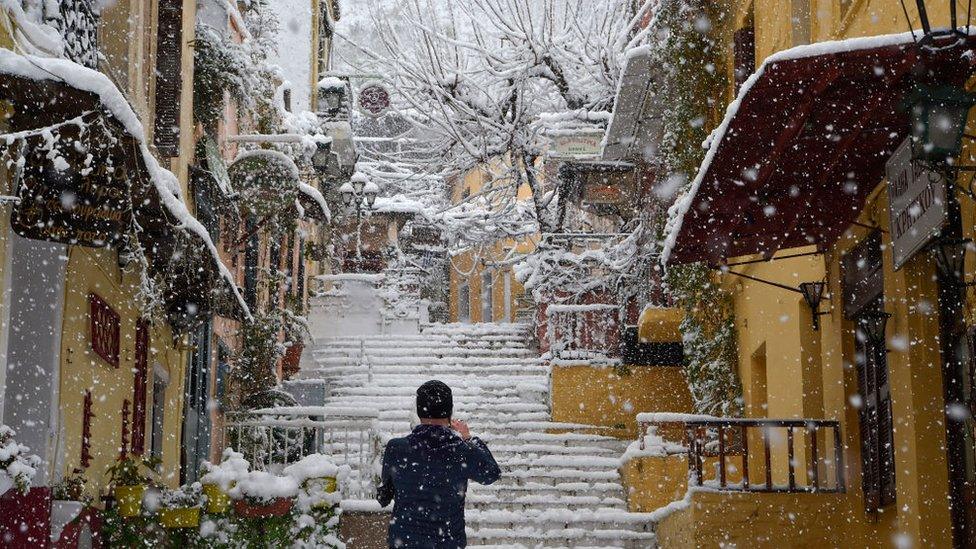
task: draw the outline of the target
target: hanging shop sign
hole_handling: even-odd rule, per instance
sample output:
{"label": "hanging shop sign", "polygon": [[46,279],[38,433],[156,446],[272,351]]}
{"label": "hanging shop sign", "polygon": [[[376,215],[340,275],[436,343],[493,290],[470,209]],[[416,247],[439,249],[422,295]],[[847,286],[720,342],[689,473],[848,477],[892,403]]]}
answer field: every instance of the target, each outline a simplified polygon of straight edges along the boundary
{"label": "hanging shop sign", "polygon": [[552,136],[552,146],[549,153],[549,157],[560,159],[579,159],[599,157],[602,150],[602,143],[604,135],[604,130],[579,130],[571,132]]}
{"label": "hanging shop sign", "polygon": [[383,86],[379,84],[369,84],[360,89],[358,96],[358,102],[360,109],[370,116],[379,116],[385,113],[389,109],[391,102],[391,97],[389,91]]}
{"label": "hanging shop sign", "polygon": [[16,233],[25,238],[96,247],[110,246],[125,235],[131,225],[130,193],[124,166],[111,164],[111,157],[87,149],[98,149],[96,144],[76,148],[75,143],[83,143],[83,140],[66,139],[62,131],[61,142],[66,144],[51,150],[27,142],[18,188],[19,204],[12,211],[11,225]]}
{"label": "hanging shop sign", "polygon": [[92,293],[89,297],[90,337],[92,351],[113,367],[118,368],[120,363],[120,316],[109,304],[96,294]]}
{"label": "hanging shop sign", "polygon": [[886,164],[890,222],[894,270],[898,270],[937,236],[948,220],[947,199],[947,182],[943,176],[912,160],[910,139],[906,139],[896,150]]}

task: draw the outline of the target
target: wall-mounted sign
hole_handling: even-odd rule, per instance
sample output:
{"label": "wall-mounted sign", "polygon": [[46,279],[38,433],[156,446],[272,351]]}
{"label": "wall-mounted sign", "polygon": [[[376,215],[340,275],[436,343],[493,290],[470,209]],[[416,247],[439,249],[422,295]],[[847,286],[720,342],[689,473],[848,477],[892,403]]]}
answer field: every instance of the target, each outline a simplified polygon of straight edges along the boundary
{"label": "wall-mounted sign", "polygon": [[97,158],[91,159],[87,150],[77,150],[74,145],[56,148],[56,156],[38,146],[25,154],[25,164],[20,178],[18,192],[20,203],[12,210],[11,225],[17,234],[25,238],[96,247],[111,245],[127,232],[131,224],[130,197],[126,172],[122,166],[109,166],[109,159],[95,151],[101,146],[83,138],[77,141],[62,130],[61,143],[83,143]]}
{"label": "wall-mounted sign", "polygon": [[391,97],[389,92],[384,86],[377,84],[370,84],[360,89],[358,96],[359,107],[367,114],[374,116],[380,116],[389,109],[391,102]]}
{"label": "wall-mounted sign", "polygon": [[911,258],[921,250],[937,235],[947,222],[946,193],[946,181],[940,174],[924,168],[921,164],[912,161],[910,139],[906,139],[896,150],[886,164],[890,222],[894,270],[898,270]]}
{"label": "wall-mounted sign", "polygon": [[120,316],[111,306],[96,294],[90,293],[89,299],[90,333],[92,351],[113,367],[118,368],[120,363]]}
{"label": "wall-mounted sign", "polygon": [[604,134],[603,130],[579,130],[571,133],[556,135],[552,137],[552,147],[548,156],[555,158],[577,158],[596,157],[601,154]]}

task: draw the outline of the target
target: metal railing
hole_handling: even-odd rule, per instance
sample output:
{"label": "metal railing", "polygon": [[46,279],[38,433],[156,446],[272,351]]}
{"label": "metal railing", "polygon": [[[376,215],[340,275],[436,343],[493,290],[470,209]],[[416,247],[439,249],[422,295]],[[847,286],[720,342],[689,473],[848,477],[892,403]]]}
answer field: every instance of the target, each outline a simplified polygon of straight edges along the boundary
{"label": "metal railing", "polygon": [[[689,469],[693,480],[698,485],[714,485],[722,490],[760,492],[844,492],[843,446],[838,421],[804,419],[790,420],[723,418],[722,419],[690,420],[685,422]],[[708,458],[716,458],[716,480],[706,483],[704,465]],[[761,483],[753,483],[749,473],[756,470],[749,463],[760,460],[763,477]],[[762,449],[754,455],[750,454],[750,444],[761,444]],[[742,477],[737,481],[729,481],[732,474]]]}
{"label": "metal railing", "polygon": [[226,412],[222,433],[222,447],[232,449],[243,454],[255,470],[279,473],[288,465],[316,453],[327,455],[339,466],[348,465],[351,473],[339,488],[344,499],[374,499],[376,486],[375,462],[381,455],[381,440],[374,426],[378,415],[376,411],[315,406],[270,408],[243,412]]}
{"label": "metal railing", "polygon": [[564,305],[554,304],[546,308],[546,327],[550,353],[554,359],[605,359],[618,357],[620,337],[618,314],[618,306],[612,304]]}

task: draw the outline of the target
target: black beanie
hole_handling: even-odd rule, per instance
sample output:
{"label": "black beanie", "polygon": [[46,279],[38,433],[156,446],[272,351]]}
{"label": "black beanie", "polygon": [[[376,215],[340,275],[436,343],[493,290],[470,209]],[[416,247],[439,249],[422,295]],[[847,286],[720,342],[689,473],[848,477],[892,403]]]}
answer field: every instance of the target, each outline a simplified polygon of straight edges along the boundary
{"label": "black beanie", "polygon": [[417,413],[419,418],[424,419],[443,419],[452,417],[453,405],[452,390],[443,382],[436,380],[431,380],[420,386],[417,391]]}

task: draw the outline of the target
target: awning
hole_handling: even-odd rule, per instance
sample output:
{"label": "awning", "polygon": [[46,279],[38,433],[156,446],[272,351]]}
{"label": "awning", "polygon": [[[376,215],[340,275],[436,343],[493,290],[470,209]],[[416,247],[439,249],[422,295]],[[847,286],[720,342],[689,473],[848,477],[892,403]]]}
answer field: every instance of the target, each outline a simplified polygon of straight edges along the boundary
{"label": "awning", "polygon": [[[48,208],[62,217],[47,225],[51,227],[64,220],[71,230],[56,232],[38,224],[11,222],[24,236],[92,246],[114,246],[123,251],[126,244],[122,233],[133,219],[141,229],[140,243],[148,255],[150,274],[162,277],[167,311],[174,328],[188,327],[200,315],[212,312],[219,302],[226,302],[229,316],[244,319],[251,316],[230,272],[220,261],[218,252],[205,228],[189,211],[181,198],[178,179],[160,166],[145,144],[142,125],[122,94],[105,75],[63,59],[24,56],[0,48],[0,99],[14,107],[8,119],[9,133],[3,135],[8,146],[31,139],[47,139],[44,128],[62,123],[67,136],[79,134],[59,148],[59,156],[44,156],[44,162],[25,167],[23,175],[34,179],[20,184],[21,202],[13,216],[31,220],[26,208]],[[111,170],[93,180],[85,170],[103,170],[105,160],[111,160]],[[112,138],[101,142],[87,134],[96,126]],[[70,154],[94,157],[84,168]],[[73,224],[86,221],[90,225],[80,232]],[[59,206],[57,197],[66,211],[55,211]],[[42,211],[37,219],[48,218]]]}
{"label": "awning", "polygon": [[725,258],[755,254],[770,256],[780,249],[811,245],[829,246],[854,221],[862,209],[865,198],[883,178],[885,162],[908,133],[909,121],[902,103],[915,75],[931,83],[963,84],[973,72],[974,39],[939,39],[926,49],[915,44],[909,33],[803,45],[771,56],[746,83],[714,133],[706,157],[690,189],[671,209],[663,258],[668,263],[708,262],[721,263]]}
{"label": "awning", "polygon": [[663,132],[661,110],[667,107],[655,99],[655,91],[660,84],[660,70],[656,67],[649,47],[643,46],[629,51],[614,101],[613,115],[606,132],[602,157],[605,160],[632,160],[636,158],[651,157],[650,152],[656,150]]}

